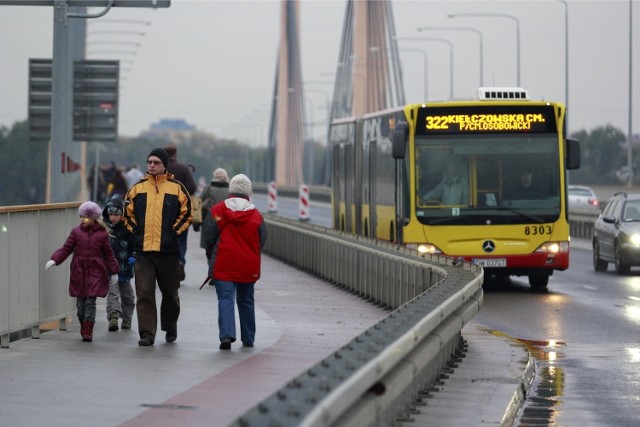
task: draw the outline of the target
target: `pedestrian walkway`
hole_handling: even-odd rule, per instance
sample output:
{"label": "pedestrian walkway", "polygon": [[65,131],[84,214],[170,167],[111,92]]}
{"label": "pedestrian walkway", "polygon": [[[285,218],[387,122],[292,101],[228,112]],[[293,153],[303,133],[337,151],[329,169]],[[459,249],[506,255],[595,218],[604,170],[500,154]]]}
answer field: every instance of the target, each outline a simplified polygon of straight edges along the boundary
{"label": "pedestrian walkway", "polygon": [[[100,299],[98,309],[102,316],[97,319],[93,343],[82,343],[75,318],[68,331],[42,332],[40,339],[27,338],[11,343],[11,347],[0,351],[0,425],[7,426],[224,426],[284,385],[287,381],[321,360],[387,315],[385,311],[316,278],[269,257],[263,257],[262,277],[256,286],[257,328],[255,348],[243,348],[235,342],[231,351],[219,351],[217,335],[217,305],[213,285],[199,288],[206,275],[204,251],[199,249],[199,234],[190,231],[186,273],[187,277],[180,290],[181,310],[176,343],[165,343],[163,333],[158,332],[155,345],[150,347],[138,347],[137,325],[134,319],[133,329],[108,333],[104,299]],[[469,345],[469,353],[461,365],[470,374],[454,386],[461,388],[446,396],[445,405],[458,405],[467,409],[467,402],[478,397],[473,391],[479,377],[485,385],[495,384],[490,407],[457,411],[465,425],[499,422],[525,371],[522,352],[514,350],[514,345],[481,329],[478,325],[470,325],[462,332]]]}

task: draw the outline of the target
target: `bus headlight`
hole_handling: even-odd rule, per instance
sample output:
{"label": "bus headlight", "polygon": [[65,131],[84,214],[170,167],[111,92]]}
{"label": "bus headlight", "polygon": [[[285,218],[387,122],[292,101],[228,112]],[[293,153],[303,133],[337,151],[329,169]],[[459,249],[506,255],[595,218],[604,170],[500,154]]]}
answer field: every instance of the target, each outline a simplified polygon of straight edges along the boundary
{"label": "bus headlight", "polygon": [[559,242],[546,242],[537,248],[535,252],[542,253],[550,253],[554,254],[559,253],[568,253],[569,249],[569,241],[561,241]]}
{"label": "bus headlight", "polygon": [[424,244],[409,243],[405,246],[416,250],[421,254],[441,254],[442,252],[441,250],[434,245],[426,243]]}

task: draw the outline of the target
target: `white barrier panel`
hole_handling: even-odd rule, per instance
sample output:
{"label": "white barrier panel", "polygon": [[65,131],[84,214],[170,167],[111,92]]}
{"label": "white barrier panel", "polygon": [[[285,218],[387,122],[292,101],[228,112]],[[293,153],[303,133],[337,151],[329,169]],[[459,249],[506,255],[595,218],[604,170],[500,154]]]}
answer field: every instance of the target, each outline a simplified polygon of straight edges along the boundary
{"label": "white barrier panel", "polygon": [[268,212],[273,213],[277,212],[277,186],[275,182],[271,181],[268,185]]}
{"label": "white barrier panel", "polygon": [[303,221],[308,221],[310,217],[310,201],[309,188],[306,184],[301,184],[299,188],[299,219]]}
{"label": "white barrier panel", "polygon": [[66,329],[66,316],[72,316],[75,311],[75,298],[69,297],[68,292],[70,259],[62,266],[44,272],[44,265],[54,251],[64,243],[72,227],[78,224],[77,210],[79,202],[56,204],[0,207],[0,347],[9,348],[11,333],[31,329],[31,336],[38,339],[41,325],[58,320],[58,329]]}

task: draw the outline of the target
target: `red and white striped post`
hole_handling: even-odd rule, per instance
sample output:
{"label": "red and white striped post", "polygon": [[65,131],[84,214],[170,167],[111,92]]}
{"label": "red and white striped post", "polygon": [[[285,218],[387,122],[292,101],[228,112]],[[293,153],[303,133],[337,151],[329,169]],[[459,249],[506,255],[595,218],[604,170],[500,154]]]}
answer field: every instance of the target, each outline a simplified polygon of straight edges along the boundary
{"label": "red and white striped post", "polygon": [[310,200],[309,187],[302,183],[299,187],[299,219],[302,221],[308,221],[310,217]]}
{"label": "red and white striped post", "polygon": [[276,181],[271,181],[268,185],[268,211],[269,213],[273,213],[277,212],[277,186],[275,182]]}

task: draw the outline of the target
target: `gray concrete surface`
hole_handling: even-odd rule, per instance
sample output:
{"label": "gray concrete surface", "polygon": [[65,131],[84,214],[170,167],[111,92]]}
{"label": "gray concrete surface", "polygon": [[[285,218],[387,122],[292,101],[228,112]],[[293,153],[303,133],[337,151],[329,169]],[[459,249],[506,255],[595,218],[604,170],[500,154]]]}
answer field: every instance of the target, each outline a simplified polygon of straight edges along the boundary
{"label": "gray concrete surface", "polygon": [[[290,379],[321,360],[384,317],[388,313],[332,286],[269,257],[263,257],[263,275],[256,288],[257,324],[256,347],[249,349],[234,345],[231,351],[218,351],[216,298],[213,286],[198,289],[206,274],[204,252],[198,248],[199,234],[190,232],[187,277],[181,289],[181,311],[177,342],[169,344],[164,341],[164,334],[158,333],[154,347],[139,347],[135,321],[131,331],[108,332],[106,314],[98,319],[93,343],[82,343],[77,324],[73,318],[68,331],[52,331],[41,334],[41,339],[21,339],[0,352],[0,426],[177,426],[224,426],[279,388]],[[521,401],[525,384],[533,374],[526,350],[516,342],[471,322],[462,332],[469,346],[467,355],[451,376],[428,401],[423,413],[425,417],[407,425],[498,425],[514,418]],[[99,303],[99,313],[104,313],[104,298]]]}

